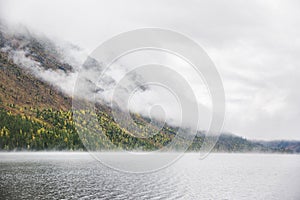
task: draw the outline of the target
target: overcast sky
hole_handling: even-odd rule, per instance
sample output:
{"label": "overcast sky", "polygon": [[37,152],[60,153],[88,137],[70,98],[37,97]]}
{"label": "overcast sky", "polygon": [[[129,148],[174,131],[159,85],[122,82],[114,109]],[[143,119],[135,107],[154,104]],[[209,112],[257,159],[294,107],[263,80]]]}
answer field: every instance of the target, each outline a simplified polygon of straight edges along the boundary
{"label": "overcast sky", "polygon": [[224,130],[249,138],[264,139],[300,139],[300,11],[300,1],[278,0],[263,1],[259,0],[244,1],[236,0],[223,1],[209,0],[204,1],[154,0],[121,0],[99,1],[49,0],[45,1],[35,0],[0,0],[0,16],[10,23],[20,23],[37,32],[41,32],[50,37],[68,41],[80,46],[90,52],[104,41],[117,34],[134,29],[148,27],[158,27],[174,30],[189,36],[203,47],[215,64],[223,80],[226,97],[226,118]]}

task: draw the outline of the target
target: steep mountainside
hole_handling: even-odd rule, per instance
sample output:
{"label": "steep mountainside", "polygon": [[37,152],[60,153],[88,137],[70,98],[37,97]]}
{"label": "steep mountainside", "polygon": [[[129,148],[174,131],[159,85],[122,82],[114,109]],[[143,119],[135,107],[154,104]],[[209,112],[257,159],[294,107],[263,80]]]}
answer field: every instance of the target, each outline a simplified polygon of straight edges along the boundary
{"label": "steep mountainside", "polygon": [[[67,77],[70,73],[74,72],[74,67],[65,62],[63,53],[55,43],[46,38],[42,37],[36,36],[25,30],[26,31],[16,33],[7,29],[6,27],[0,25],[0,137],[0,150],[40,150],[44,149],[75,150],[85,149],[81,139],[85,140],[87,138],[79,138],[75,125],[72,118],[71,105],[71,98],[59,88],[39,77],[39,73],[44,71],[53,72]],[[98,104],[95,113],[99,122],[99,127],[106,133],[106,138],[99,139],[97,134],[90,134],[88,139],[92,141],[92,148],[95,150],[109,149],[105,140],[110,140],[113,144],[119,148],[146,150],[152,150],[159,149],[169,143],[174,138],[177,128],[166,125],[154,136],[147,138],[135,138],[133,133],[123,128],[114,120],[109,107],[104,104]],[[299,152],[300,146],[300,142],[253,142],[237,136],[225,134],[221,135],[213,151],[232,152],[247,152],[251,151],[264,152],[289,152],[287,153]],[[142,135],[152,131],[156,131],[154,127],[148,126],[150,120],[137,114],[132,114],[133,119],[139,126],[142,131]],[[196,151],[200,149],[206,135],[199,132],[189,150]],[[179,139],[178,148],[185,142]],[[82,124],[88,123],[82,115]],[[86,111],[79,111],[79,116],[81,115]],[[96,64],[91,62],[92,65]]]}
{"label": "steep mountainside", "polygon": [[0,76],[1,80],[0,85],[0,101],[2,102],[2,106],[14,112],[18,111],[14,109],[15,105],[28,108],[32,107],[41,109],[46,108],[52,108],[66,110],[70,109],[71,99],[65,95],[58,89],[48,83],[37,78],[30,70],[23,66],[16,64],[10,56],[8,48],[14,51],[27,49],[30,54],[26,56],[39,61],[45,69],[46,68],[71,70],[71,66],[63,63],[56,59],[54,54],[48,52],[52,52],[41,45],[37,40],[32,38],[18,35],[7,36],[1,30],[0,35]]}
{"label": "steep mountainside", "polygon": [[67,110],[70,109],[71,99],[66,96],[56,88],[45,82],[38,79],[33,75],[28,72],[15,64],[9,59],[6,53],[2,52],[0,54],[0,76],[1,80],[0,85],[0,98],[3,105],[7,108],[7,106],[14,106],[11,104],[18,105],[24,107],[52,108]]}

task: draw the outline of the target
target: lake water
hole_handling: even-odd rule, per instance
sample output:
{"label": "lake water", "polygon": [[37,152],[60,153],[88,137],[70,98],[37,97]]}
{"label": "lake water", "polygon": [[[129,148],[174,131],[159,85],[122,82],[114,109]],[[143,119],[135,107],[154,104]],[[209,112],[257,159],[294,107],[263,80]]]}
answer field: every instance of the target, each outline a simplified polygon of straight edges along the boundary
{"label": "lake water", "polygon": [[285,199],[300,200],[300,155],[252,154],[211,154],[201,161],[198,154],[192,153],[187,154],[171,166],[157,172],[142,174],[133,174],[116,171],[104,166],[94,159],[87,153],[0,153],[0,199],[116,199],[239,199]]}

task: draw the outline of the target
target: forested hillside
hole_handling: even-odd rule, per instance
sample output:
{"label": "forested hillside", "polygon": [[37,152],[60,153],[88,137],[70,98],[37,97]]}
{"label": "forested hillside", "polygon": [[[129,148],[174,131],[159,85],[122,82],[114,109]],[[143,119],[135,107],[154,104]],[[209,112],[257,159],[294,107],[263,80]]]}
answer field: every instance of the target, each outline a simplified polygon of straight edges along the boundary
{"label": "forested hillside", "polygon": [[[85,150],[85,146],[83,145],[84,135],[81,139],[77,133],[78,126],[75,126],[71,109],[71,99],[68,95],[58,88],[36,76],[30,68],[32,66],[24,66],[12,58],[12,52],[27,52],[23,57],[39,64],[38,69],[44,70],[58,71],[63,74],[67,74],[73,70],[72,66],[61,59],[62,56],[54,43],[45,38],[37,38],[29,33],[24,34],[16,33],[6,33],[1,26],[0,37],[0,145],[0,150]],[[99,139],[99,135],[89,135],[89,137],[93,137],[95,142],[87,149],[98,150],[107,150],[111,148],[108,144],[107,139],[115,146],[120,149],[137,150],[147,150],[147,151],[160,149],[170,143],[175,136],[177,128],[166,125],[154,135],[148,138],[141,138],[135,137],[133,133],[121,127],[113,118],[107,105],[99,105],[94,113],[99,123],[99,127],[105,133],[106,137]],[[230,152],[284,152],[291,153],[300,151],[300,143],[273,143],[253,142],[237,136],[223,134],[220,137],[213,151]],[[149,120],[137,114],[133,114],[136,123],[138,123],[144,135],[155,130],[147,126]],[[199,132],[188,150],[193,151],[197,151],[200,149],[206,134]],[[177,145],[179,150],[182,143],[180,139]],[[82,118],[82,124],[88,123]]]}

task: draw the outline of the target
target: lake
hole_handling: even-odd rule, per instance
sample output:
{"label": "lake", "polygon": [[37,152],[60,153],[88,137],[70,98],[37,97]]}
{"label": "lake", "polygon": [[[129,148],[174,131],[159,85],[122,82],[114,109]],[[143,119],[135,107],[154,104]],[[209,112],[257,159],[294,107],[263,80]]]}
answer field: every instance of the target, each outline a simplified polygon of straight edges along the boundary
{"label": "lake", "polygon": [[188,153],[172,165],[156,172],[140,174],[125,173],[111,169],[103,165],[86,153],[54,152],[43,152],[39,153],[0,153],[0,199],[239,199],[291,199],[300,200],[300,155],[258,154],[212,154],[200,161],[198,153]]}

